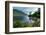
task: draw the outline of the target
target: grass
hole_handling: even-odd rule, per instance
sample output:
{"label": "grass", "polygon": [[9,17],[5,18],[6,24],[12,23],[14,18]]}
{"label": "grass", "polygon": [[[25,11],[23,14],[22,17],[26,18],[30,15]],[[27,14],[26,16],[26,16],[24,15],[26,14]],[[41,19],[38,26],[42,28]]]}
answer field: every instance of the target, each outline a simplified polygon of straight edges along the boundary
{"label": "grass", "polygon": [[13,22],[13,28],[17,28],[26,27],[40,27],[40,19],[39,21],[37,20],[36,19],[34,23],[22,23],[21,21],[17,20]]}

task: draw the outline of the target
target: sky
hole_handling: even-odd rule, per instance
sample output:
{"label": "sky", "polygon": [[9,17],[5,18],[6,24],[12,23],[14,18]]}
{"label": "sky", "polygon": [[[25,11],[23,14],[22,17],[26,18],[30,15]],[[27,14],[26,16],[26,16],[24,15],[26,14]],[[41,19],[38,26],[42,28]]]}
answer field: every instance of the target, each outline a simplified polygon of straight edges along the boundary
{"label": "sky", "polygon": [[20,10],[25,13],[29,15],[29,12],[31,12],[31,14],[35,13],[35,11],[38,11],[38,8],[34,7],[13,7],[13,9],[17,9]]}

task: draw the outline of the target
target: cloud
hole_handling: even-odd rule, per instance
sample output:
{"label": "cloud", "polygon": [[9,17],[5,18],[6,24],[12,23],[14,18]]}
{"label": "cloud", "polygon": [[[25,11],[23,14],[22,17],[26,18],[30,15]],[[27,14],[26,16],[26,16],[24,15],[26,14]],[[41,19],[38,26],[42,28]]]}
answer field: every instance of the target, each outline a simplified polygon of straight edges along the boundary
{"label": "cloud", "polygon": [[13,7],[13,9],[17,9],[20,10],[25,13],[29,15],[30,11],[32,15],[36,10],[37,12],[38,8],[34,7]]}

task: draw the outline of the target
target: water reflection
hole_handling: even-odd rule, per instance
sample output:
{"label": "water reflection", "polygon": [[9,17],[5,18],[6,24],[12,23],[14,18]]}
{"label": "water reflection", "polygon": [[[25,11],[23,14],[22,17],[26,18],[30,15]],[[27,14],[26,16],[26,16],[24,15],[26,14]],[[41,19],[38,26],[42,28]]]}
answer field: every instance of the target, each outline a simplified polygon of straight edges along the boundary
{"label": "water reflection", "polygon": [[26,22],[31,23],[31,19],[32,21],[31,17],[25,16],[13,16],[14,20],[13,18],[14,21],[18,20],[22,22]]}

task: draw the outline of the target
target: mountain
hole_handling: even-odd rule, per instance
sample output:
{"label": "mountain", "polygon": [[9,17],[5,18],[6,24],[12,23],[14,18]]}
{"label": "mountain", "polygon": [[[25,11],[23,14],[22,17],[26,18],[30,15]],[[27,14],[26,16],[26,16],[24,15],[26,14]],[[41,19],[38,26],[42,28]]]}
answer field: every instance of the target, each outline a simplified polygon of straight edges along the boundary
{"label": "mountain", "polygon": [[13,16],[21,16],[28,15],[23,12],[17,9],[13,9]]}

